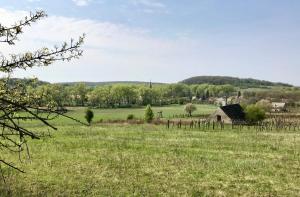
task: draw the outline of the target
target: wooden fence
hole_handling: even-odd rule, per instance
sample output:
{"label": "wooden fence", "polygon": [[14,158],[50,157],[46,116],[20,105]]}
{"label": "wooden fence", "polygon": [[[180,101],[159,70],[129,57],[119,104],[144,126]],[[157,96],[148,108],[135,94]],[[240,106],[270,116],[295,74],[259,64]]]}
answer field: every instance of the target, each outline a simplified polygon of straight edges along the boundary
{"label": "wooden fence", "polygon": [[179,119],[181,120],[169,120],[157,122],[156,124],[165,124],[167,129],[177,128],[180,129],[188,129],[193,130],[191,129],[206,130],[224,130],[226,126],[226,130],[230,129],[235,130],[243,130],[245,129],[259,131],[294,131],[300,131],[300,121],[294,121],[283,119],[269,119],[265,121],[256,123],[249,123],[240,121],[236,121],[231,124],[225,124],[222,120],[222,122],[209,121],[205,120],[183,120]]}

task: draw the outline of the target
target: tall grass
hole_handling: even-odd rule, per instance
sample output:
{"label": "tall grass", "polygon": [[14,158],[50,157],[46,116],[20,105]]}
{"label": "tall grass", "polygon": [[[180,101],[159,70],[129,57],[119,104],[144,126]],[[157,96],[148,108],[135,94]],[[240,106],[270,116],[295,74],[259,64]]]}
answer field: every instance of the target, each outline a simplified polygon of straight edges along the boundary
{"label": "tall grass", "polygon": [[[52,133],[52,137],[48,137],[38,141],[30,141],[32,161],[26,161],[19,163],[17,157],[0,151],[1,155],[6,159],[17,162],[27,173],[21,174],[6,168],[5,172],[7,184],[13,196],[238,196],[242,195],[249,196],[300,196],[300,161],[299,157],[300,143],[300,133],[294,132],[266,132],[226,130],[222,131],[205,131],[174,129],[166,130],[164,126],[155,126],[150,124],[140,125],[111,125],[105,126],[94,125],[91,129],[80,125],[65,124],[60,126],[58,132]],[[0,196],[7,195],[5,184],[1,183],[0,188]],[[35,125],[34,128],[43,131],[47,131],[42,127]]]}

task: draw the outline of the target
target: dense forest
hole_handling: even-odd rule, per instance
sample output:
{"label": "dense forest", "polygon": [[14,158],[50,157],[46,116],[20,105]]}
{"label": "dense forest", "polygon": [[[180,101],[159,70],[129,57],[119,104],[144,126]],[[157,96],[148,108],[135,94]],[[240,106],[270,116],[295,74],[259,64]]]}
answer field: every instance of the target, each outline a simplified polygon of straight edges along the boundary
{"label": "dense forest", "polygon": [[217,85],[228,84],[232,85],[236,87],[247,88],[259,88],[271,86],[276,86],[291,87],[293,86],[285,83],[276,83],[262,80],[252,79],[250,78],[246,79],[242,79],[233,77],[221,76],[196,76],[198,77],[193,77],[183,80],[182,83],[190,85],[193,84],[208,84]]}

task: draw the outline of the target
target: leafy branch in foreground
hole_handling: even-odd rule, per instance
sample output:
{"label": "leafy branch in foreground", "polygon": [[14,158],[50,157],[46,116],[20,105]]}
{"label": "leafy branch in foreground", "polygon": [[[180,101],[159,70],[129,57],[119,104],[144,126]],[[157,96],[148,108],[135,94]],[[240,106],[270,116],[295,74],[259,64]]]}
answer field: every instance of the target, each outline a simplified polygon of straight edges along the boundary
{"label": "leafy branch in foreground", "polygon": [[75,42],[74,42],[73,38],[70,43],[70,44],[65,43],[60,47],[55,46],[54,49],[44,48],[38,50],[33,52],[27,52],[23,54],[14,55],[10,55],[10,57],[8,60],[5,56],[0,57],[0,72],[6,72],[4,73],[11,72],[16,68],[23,69],[31,68],[34,66],[47,66],[55,62],[56,61],[69,61],[72,59],[77,58],[81,56],[83,52],[80,48],[80,47],[83,43],[84,39],[84,35],[80,37],[79,36],[79,40]]}
{"label": "leafy branch in foreground", "polygon": [[[58,116],[64,116],[68,118],[74,119],[64,114],[64,112],[55,110],[57,107],[50,102],[47,105],[41,106],[39,96],[29,93],[24,85],[17,83],[12,86],[9,82],[9,78],[0,81],[0,152],[7,152],[10,154],[19,154],[19,158],[21,161],[21,154],[24,150],[29,157],[29,150],[27,144],[27,138],[38,139],[43,136],[39,133],[26,128],[22,122],[35,120],[39,121],[49,128],[56,130],[57,128],[50,124],[49,121],[52,120]],[[23,54],[12,55],[8,58],[2,56],[0,59],[0,72],[10,74],[16,69],[24,69],[31,68],[35,66],[46,66],[55,62],[56,61],[69,61],[75,58],[79,58],[83,52],[81,48],[84,41],[84,34],[77,41],[71,40],[70,44],[64,43],[59,47],[54,47],[54,49],[43,48],[33,52],[27,52]],[[6,27],[0,24],[0,42],[14,45],[16,40],[18,39],[18,35],[22,33],[23,27],[28,26],[42,18],[46,17],[45,13],[42,11],[30,15],[23,20],[10,27]],[[11,163],[6,161],[2,153],[0,156],[0,172],[3,176],[1,163],[2,164],[22,172],[22,170]]]}
{"label": "leafy branch in foreground", "polygon": [[18,40],[18,35],[23,33],[23,28],[26,26],[30,26],[30,25],[38,20],[47,16],[45,12],[43,11],[38,11],[35,13],[30,13],[30,15],[25,17],[24,20],[21,20],[14,25],[10,27],[6,27],[0,24],[0,42],[4,42],[9,44],[10,45],[14,45],[16,40]]}

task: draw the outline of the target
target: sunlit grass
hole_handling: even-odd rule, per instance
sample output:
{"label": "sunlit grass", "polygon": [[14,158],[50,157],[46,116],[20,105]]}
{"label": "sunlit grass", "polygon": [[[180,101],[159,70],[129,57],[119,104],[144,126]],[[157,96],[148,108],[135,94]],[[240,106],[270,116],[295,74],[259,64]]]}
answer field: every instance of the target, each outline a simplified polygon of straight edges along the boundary
{"label": "sunlit grass", "polygon": [[[95,124],[91,127],[86,127],[75,123],[69,124],[66,120],[65,124],[59,124],[59,131],[50,133],[53,136],[34,141],[29,141],[32,161],[24,159],[23,163],[19,163],[17,155],[0,152],[6,160],[13,161],[26,171],[25,175],[5,168],[6,179],[13,196],[243,196],[300,196],[300,133],[289,131],[258,132],[246,129],[242,131],[228,129],[211,131],[176,129],[167,130],[165,126],[116,124],[112,125]],[[1,181],[0,196],[5,196],[5,187]],[[33,124],[34,129],[38,129],[46,132],[45,128]],[[77,116],[81,113],[80,109]]]}

